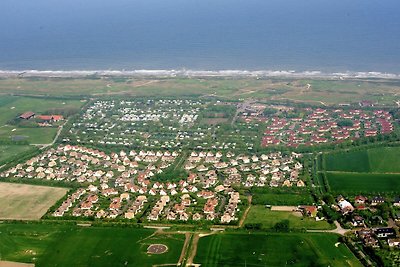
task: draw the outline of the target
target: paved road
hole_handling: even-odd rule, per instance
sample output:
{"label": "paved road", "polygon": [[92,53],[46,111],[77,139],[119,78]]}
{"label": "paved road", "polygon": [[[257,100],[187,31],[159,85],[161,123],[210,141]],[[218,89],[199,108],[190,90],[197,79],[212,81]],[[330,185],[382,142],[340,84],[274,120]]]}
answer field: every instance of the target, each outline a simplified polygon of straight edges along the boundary
{"label": "paved road", "polygon": [[334,221],[334,223],[336,227],[336,229],[330,230],[307,230],[307,232],[326,233],[333,233],[341,235],[344,235],[349,231],[351,230],[342,228],[340,224],[336,221]]}

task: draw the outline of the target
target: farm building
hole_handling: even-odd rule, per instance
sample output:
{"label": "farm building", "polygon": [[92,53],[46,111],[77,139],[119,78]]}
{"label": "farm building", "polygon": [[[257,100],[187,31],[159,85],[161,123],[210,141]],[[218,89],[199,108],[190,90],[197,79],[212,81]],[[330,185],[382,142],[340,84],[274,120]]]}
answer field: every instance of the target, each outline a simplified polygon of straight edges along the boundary
{"label": "farm building", "polygon": [[35,115],[35,113],[30,111],[28,112],[26,112],[20,115],[19,118],[23,119],[28,120],[34,117]]}
{"label": "farm building", "polygon": [[55,122],[60,121],[64,119],[62,115],[38,115],[37,118],[38,119],[49,122],[51,121]]}

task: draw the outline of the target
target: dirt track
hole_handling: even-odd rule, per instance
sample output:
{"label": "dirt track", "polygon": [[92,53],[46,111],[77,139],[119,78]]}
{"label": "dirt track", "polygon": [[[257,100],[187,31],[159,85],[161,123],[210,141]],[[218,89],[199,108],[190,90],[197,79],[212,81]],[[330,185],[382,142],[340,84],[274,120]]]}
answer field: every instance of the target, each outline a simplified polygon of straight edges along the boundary
{"label": "dirt track", "polygon": [[297,207],[295,206],[272,206],[271,209],[271,211],[289,211],[289,212],[297,210]]}

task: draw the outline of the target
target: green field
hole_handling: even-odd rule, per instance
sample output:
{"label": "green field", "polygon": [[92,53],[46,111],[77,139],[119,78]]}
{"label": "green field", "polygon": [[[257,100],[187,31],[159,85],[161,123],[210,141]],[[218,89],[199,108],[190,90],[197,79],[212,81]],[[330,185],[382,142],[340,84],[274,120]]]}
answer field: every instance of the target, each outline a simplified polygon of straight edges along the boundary
{"label": "green field", "polygon": [[18,155],[34,149],[34,148],[28,145],[0,145],[0,165],[1,167],[2,163],[14,158]]}
{"label": "green field", "polygon": [[337,192],[346,192],[351,193],[368,192],[372,193],[387,192],[395,192],[400,190],[400,174],[362,173],[331,172],[327,172],[326,174],[328,182],[332,191]]}
{"label": "green field", "polygon": [[282,211],[272,211],[260,205],[251,207],[249,212],[244,223],[261,223],[263,228],[272,228],[278,223],[284,220],[289,220],[289,227],[292,229],[332,229],[331,225],[325,221],[316,221],[314,218],[304,217],[297,213]]}
{"label": "green field", "polygon": [[323,161],[323,166],[326,171],[336,171],[359,172],[369,172],[370,168],[368,154],[366,150],[359,151],[354,151],[350,152],[340,153],[325,154]]}
{"label": "green field", "polygon": [[259,193],[257,189],[253,193],[253,202],[254,204],[265,205],[285,205],[292,206],[312,204],[312,199],[310,195],[311,194],[305,193],[302,194],[298,193],[275,193],[271,192],[265,193],[260,191]]}
{"label": "green field", "polygon": [[204,267],[239,266],[284,266],[288,265],[293,266],[362,266],[361,264],[344,244],[339,244],[337,248],[335,244],[338,240],[338,236],[331,234],[313,234],[309,233],[305,234],[296,233],[294,234],[218,234],[200,238],[197,253],[194,262],[200,264]]}
{"label": "green field", "polygon": [[[37,267],[44,266],[124,266],[152,266],[156,264],[164,264],[168,263],[176,265],[179,259],[185,237],[181,234],[159,234],[153,235],[154,231],[145,229],[112,227],[114,228],[82,227],[67,225],[29,224],[0,224],[0,252],[2,260],[25,262],[34,262]],[[169,247],[166,253],[158,255],[148,255],[146,252],[148,245],[156,243],[164,244]]]}
{"label": "green field", "polygon": [[322,172],[326,171],[326,173],[320,175],[326,175],[330,190],[340,193],[346,192],[351,193],[363,193],[395,192],[400,190],[400,147],[380,147],[375,148],[353,151],[326,154],[322,156]]}
{"label": "green field", "polygon": [[366,150],[354,151],[338,153],[326,154],[323,159],[324,167],[326,171],[360,172],[394,173],[400,173],[400,147],[382,147],[380,148],[374,148]]}

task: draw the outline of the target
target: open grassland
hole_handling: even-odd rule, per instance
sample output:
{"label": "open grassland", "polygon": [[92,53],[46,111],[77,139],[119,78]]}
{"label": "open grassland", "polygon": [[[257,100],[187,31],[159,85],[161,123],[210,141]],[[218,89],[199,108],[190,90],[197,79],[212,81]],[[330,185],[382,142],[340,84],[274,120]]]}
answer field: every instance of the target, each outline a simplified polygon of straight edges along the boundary
{"label": "open grassland", "polygon": [[284,220],[289,220],[289,228],[294,229],[332,229],[331,225],[325,221],[316,221],[315,219],[307,217],[303,217],[299,212],[294,213],[289,211],[272,211],[260,205],[256,205],[251,207],[249,212],[244,223],[261,223],[263,228],[272,228],[278,223]]}
{"label": "open grassland", "polygon": [[[151,266],[158,264],[167,264],[176,265],[179,259],[185,238],[183,234],[154,234],[153,230],[133,228],[107,227],[103,228],[95,227],[82,227],[67,225],[29,224],[0,224],[0,250],[2,258],[7,260],[23,262],[34,262],[36,267],[45,266]],[[169,247],[166,253],[158,255],[150,255],[146,254],[147,248],[150,244],[164,244]]]}
{"label": "open grassland", "polygon": [[123,77],[92,77],[84,78],[7,78],[0,79],[0,94],[27,94],[48,96],[118,95],[143,96],[173,96],[177,97],[190,96],[215,96],[228,99],[255,98],[274,100],[282,100],[303,101],[318,104],[329,104],[348,103],[349,101],[370,100],[393,105],[393,100],[397,100],[397,94],[400,89],[400,82],[394,80],[364,79],[347,80],[331,79],[299,79],[279,78],[268,79],[246,78],[157,78]]}
{"label": "open grassland", "polygon": [[20,184],[6,183],[0,183],[0,219],[32,220],[40,219],[55,202],[65,195],[68,190],[64,188],[58,188],[43,186],[37,186]]}
{"label": "open grassland", "polygon": [[381,147],[379,148],[374,148],[363,150],[328,154],[324,155],[323,164],[323,168],[327,171],[359,172],[388,173],[400,173],[400,166],[399,162],[400,154],[400,147]]}
{"label": "open grassland", "polygon": [[197,253],[194,262],[200,264],[205,267],[238,266],[284,266],[288,265],[295,266],[362,266],[361,264],[344,244],[335,245],[338,241],[338,236],[331,234],[305,234],[295,233],[293,234],[217,234],[200,238]]}
{"label": "open grassland", "polygon": [[26,145],[0,145],[0,166],[1,166],[3,162],[7,162],[9,160],[14,159],[17,155],[27,153],[25,152],[35,149],[30,146]]}
{"label": "open grassland", "polygon": [[362,192],[366,193],[391,192],[398,192],[400,189],[400,174],[393,174],[371,173],[362,173],[340,172],[327,172],[326,175],[331,190],[335,192],[340,192],[355,193]]}
{"label": "open grassland", "polygon": [[328,80],[324,79],[305,79],[298,82],[298,85],[304,85],[308,84],[310,85],[309,89],[305,89],[298,94],[293,94],[293,91],[286,94],[290,99],[317,101],[325,103],[347,103],[351,101],[365,100],[376,101],[383,104],[393,104],[393,101],[396,100],[400,84],[398,80],[372,79],[345,79],[347,80],[332,79]]}

